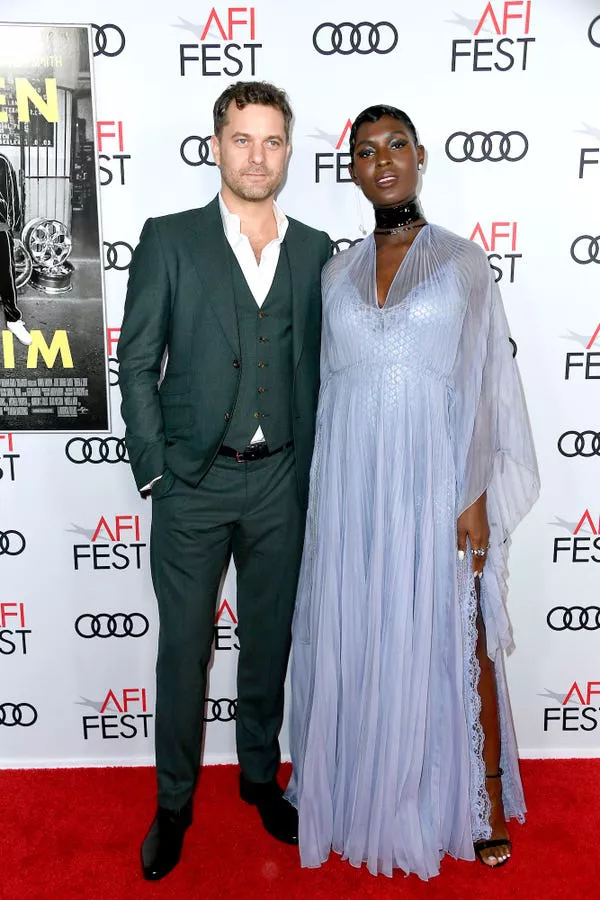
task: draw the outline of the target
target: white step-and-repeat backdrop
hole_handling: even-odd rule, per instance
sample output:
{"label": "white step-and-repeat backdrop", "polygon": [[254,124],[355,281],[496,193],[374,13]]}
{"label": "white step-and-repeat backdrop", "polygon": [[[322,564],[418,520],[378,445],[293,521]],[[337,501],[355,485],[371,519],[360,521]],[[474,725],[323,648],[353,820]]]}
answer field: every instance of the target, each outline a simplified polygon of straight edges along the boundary
{"label": "white step-and-repeat backdrop", "polygon": [[[512,548],[509,604],[517,647],[507,663],[522,756],[600,756],[600,606],[597,593],[600,555],[600,301],[598,290],[600,255],[600,110],[596,93],[600,66],[600,2],[552,0],[432,0],[426,3],[257,0],[244,8],[186,0],[125,3],[120,0],[63,0],[59,7],[36,0],[2,0],[1,17],[8,21],[92,22],[112,413],[111,436],[0,434],[0,766],[35,766],[148,763],[152,760],[156,611],[149,573],[150,504],[138,498],[126,459],[115,355],[131,254],[145,218],[207,203],[220,183],[209,150],[212,102],[231,80],[268,79],[288,90],[295,113],[292,162],[280,201],[287,213],[329,232],[339,251],[371,229],[371,215],[347,176],[349,121],[365,106],[384,101],[407,110],[428,149],[421,198],[427,217],[483,245],[502,290],[527,395],[543,481],[542,498],[516,533]],[[234,759],[236,588],[230,571],[216,612],[214,656],[206,714],[205,762]]]}

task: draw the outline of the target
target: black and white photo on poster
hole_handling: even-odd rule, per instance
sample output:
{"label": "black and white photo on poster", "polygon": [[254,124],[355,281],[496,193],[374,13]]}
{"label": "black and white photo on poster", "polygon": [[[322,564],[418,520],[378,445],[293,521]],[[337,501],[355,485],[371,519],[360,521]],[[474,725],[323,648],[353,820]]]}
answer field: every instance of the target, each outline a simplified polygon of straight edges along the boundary
{"label": "black and white photo on poster", "polygon": [[105,324],[99,219],[96,144],[89,27],[78,25],[0,25],[0,431],[15,432],[109,431]]}

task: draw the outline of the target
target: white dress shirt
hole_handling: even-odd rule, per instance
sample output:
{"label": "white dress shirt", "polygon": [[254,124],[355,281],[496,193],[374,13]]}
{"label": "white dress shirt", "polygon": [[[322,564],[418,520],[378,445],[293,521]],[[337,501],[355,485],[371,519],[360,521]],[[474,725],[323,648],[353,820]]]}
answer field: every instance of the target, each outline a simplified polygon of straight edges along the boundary
{"label": "white dress shirt", "polygon": [[[273,209],[277,227],[277,237],[271,240],[263,249],[258,263],[248,237],[241,232],[241,221],[239,216],[229,211],[219,192],[219,205],[225,236],[239,264],[245,279],[258,307],[262,307],[272,285],[279,259],[281,243],[283,242],[289,223],[287,218],[278,205],[273,202]],[[257,443],[265,440],[261,427],[259,425],[250,443]],[[141,491],[149,490],[163,475],[159,475],[141,489]]]}

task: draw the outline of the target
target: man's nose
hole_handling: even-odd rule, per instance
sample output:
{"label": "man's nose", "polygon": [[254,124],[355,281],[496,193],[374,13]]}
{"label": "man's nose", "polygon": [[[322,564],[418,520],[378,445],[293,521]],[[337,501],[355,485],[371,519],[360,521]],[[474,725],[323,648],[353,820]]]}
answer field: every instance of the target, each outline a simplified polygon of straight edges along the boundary
{"label": "man's nose", "polygon": [[250,158],[253,163],[258,164],[262,163],[264,160],[264,153],[265,153],[263,145],[261,141],[252,142],[250,149]]}

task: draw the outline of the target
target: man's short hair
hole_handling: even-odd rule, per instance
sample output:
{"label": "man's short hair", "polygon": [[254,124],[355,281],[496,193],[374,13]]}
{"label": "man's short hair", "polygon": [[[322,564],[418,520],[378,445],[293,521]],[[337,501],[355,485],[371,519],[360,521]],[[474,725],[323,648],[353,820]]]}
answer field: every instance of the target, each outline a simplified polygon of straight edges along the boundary
{"label": "man's short hair", "polygon": [[246,82],[240,81],[231,85],[223,91],[214,104],[213,115],[214,135],[219,139],[227,120],[227,111],[231,102],[235,102],[238,109],[244,109],[249,103],[274,107],[282,113],[284,120],[285,138],[289,143],[291,122],[293,114],[286,93],[269,82],[261,81]]}

